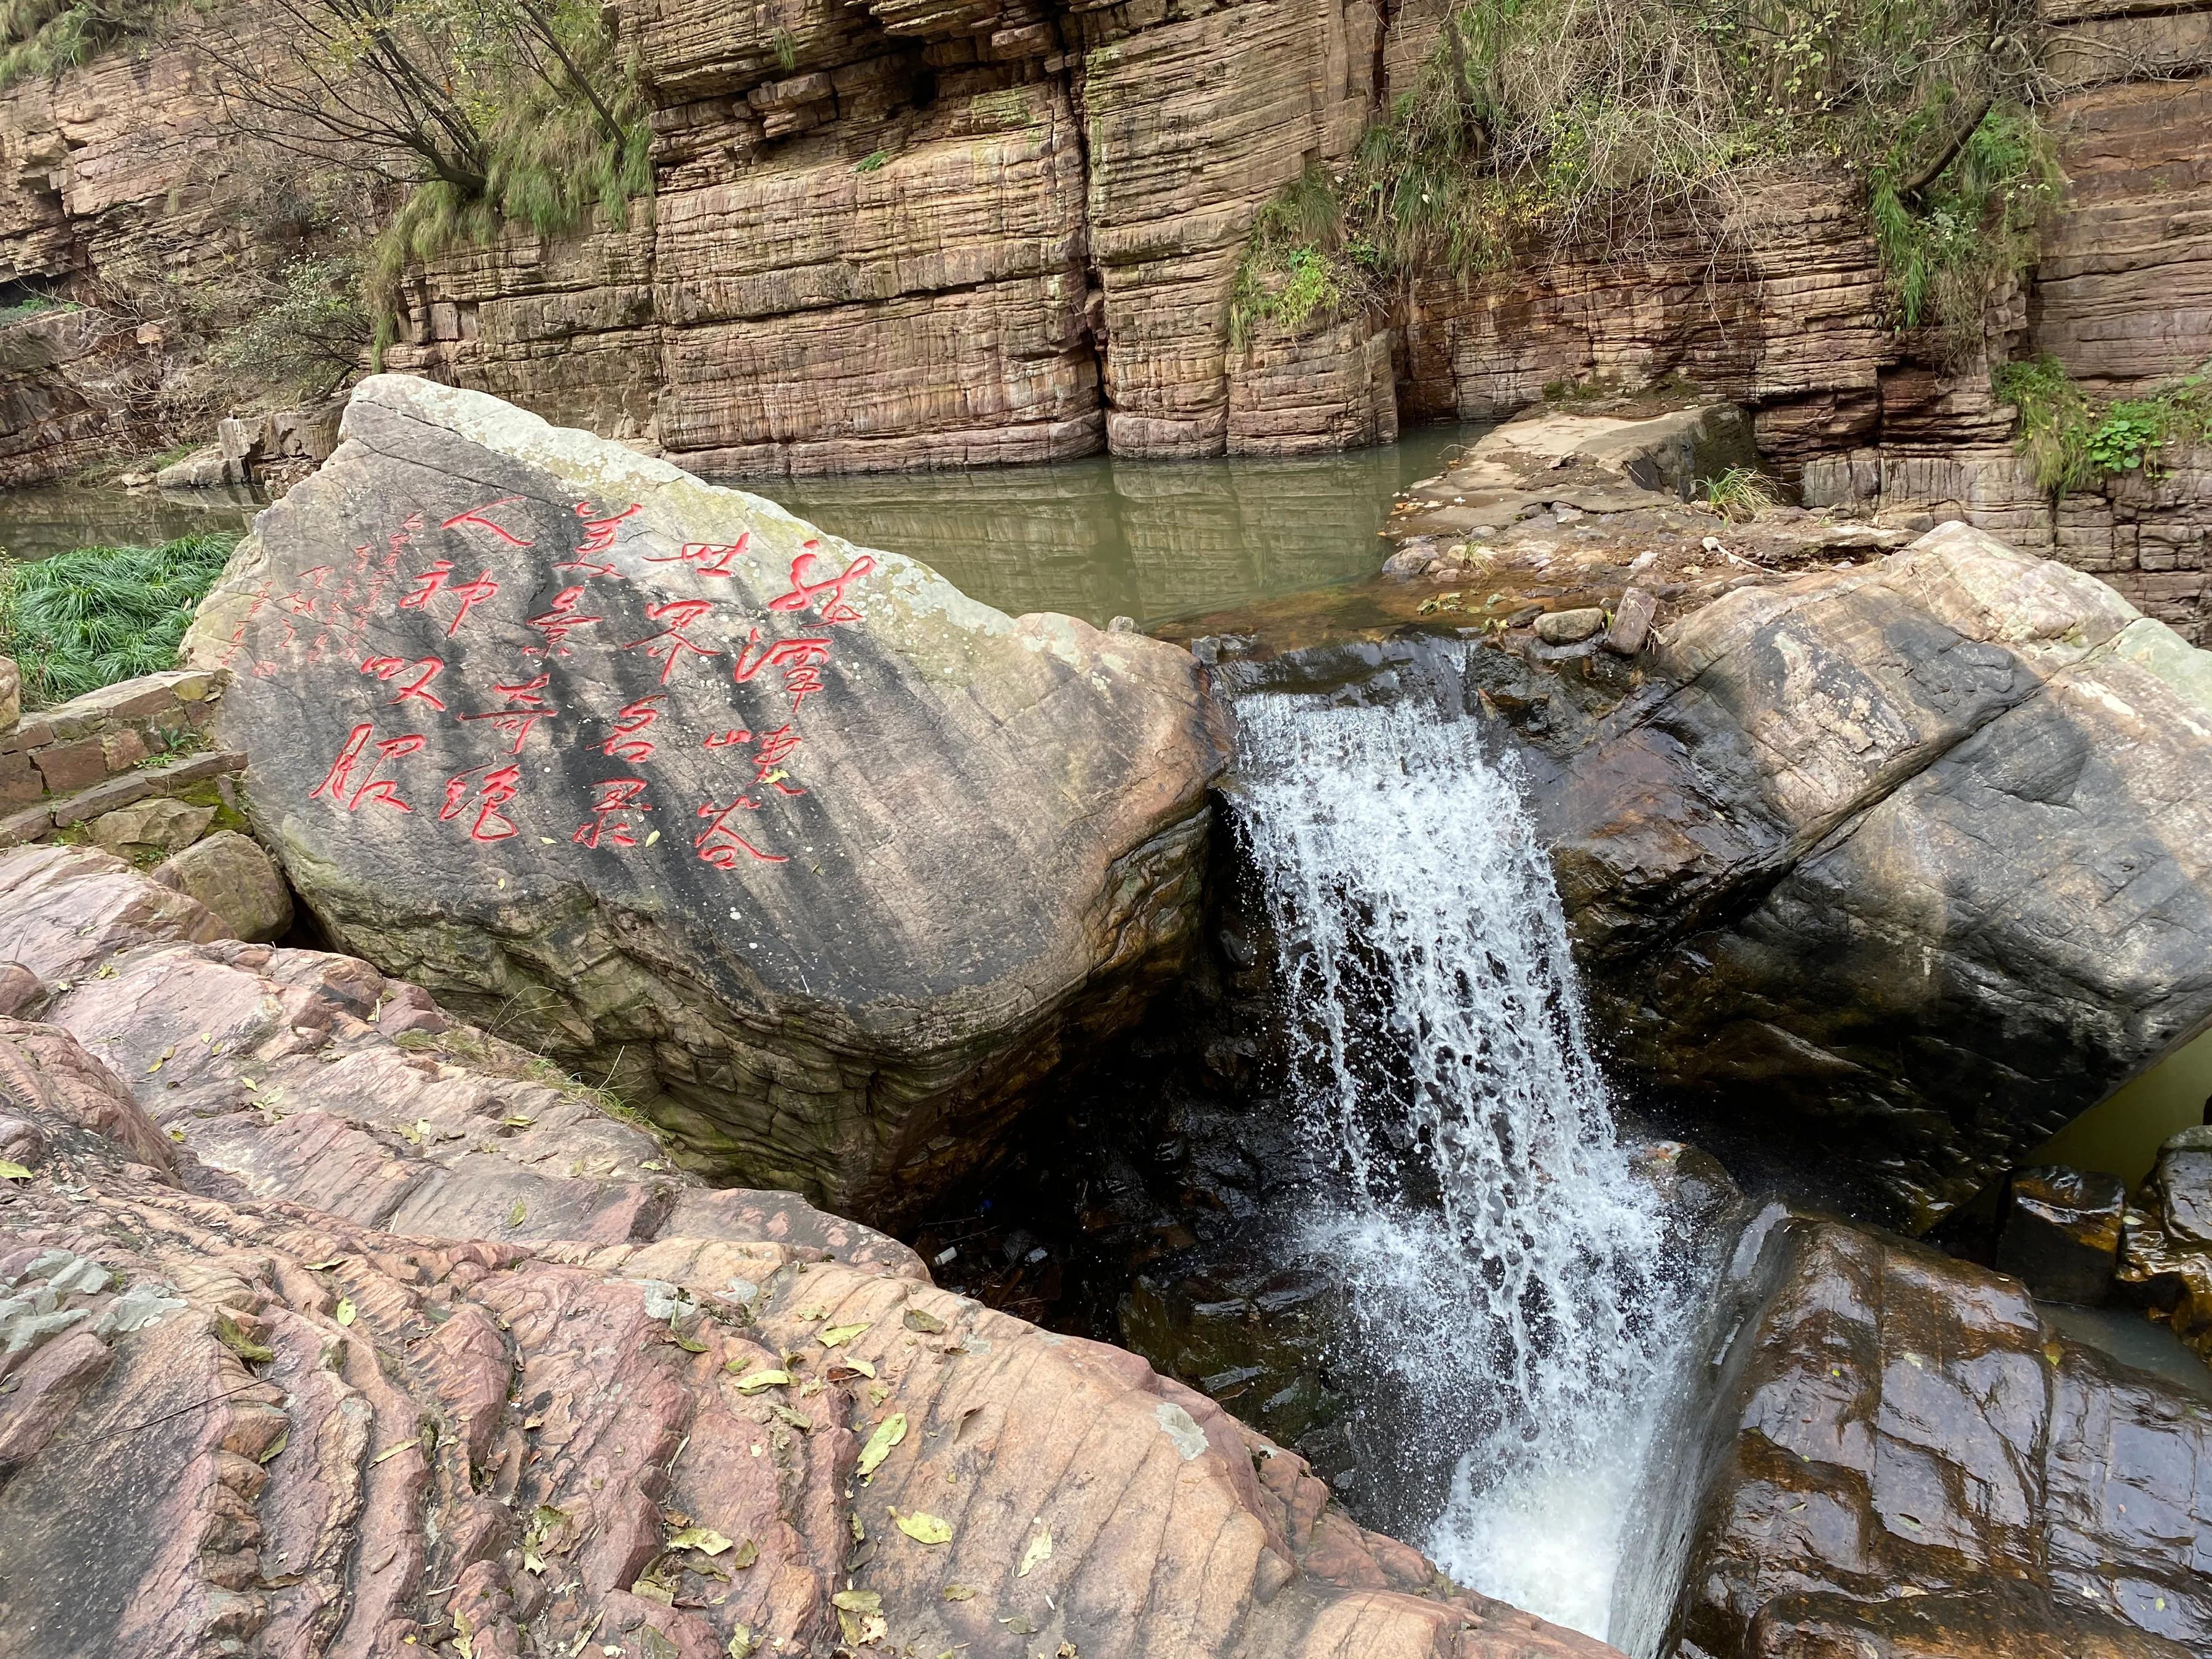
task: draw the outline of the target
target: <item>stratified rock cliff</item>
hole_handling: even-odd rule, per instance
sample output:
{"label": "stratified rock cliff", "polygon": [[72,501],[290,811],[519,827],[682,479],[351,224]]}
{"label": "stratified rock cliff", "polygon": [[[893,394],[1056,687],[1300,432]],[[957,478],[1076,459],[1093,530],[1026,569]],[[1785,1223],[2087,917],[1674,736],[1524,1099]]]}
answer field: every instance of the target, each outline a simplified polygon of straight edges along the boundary
{"label": "stratified rock cliff", "polygon": [[[655,198],[551,244],[520,230],[412,272],[389,366],[478,388],[717,475],[956,466],[1113,452],[1134,457],[1312,453],[1387,440],[1404,420],[1508,414],[1561,382],[1686,377],[1753,410],[1761,450],[1817,502],[1925,506],[2104,575],[2147,612],[2197,638],[2204,604],[2203,521],[2212,468],[2189,456],[2049,504],[2010,448],[2013,412],[1990,398],[1985,361],[1947,375],[1929,343],[1896,331],[1855,178],[1808,167],[1624,246],[1575,246],[1480,280],[1431,275],[1388,306],[1293,334],[1263,319],[1237,341],[1229,318],[1236,270],[1256,212],[1310,164],[1338,162],[1437,40],[1441,6],[1352,0],[1127,0],[1109,6],[1048,1],[623,0],[618,28],[652,83]],[[46,476],[151,434],[143,392],[187,346],[159,323],[131,330],[166,271],[217,263],[235,239],[220,209],[238,188],[206,76],[177,51],[149,48],[0,95],[0,279],[105,306],[96,332],[37,319],[0,331],[0,483]],[[2069,185],[2032,282],[1991,305],[1986,362],[2050,351],[2095,390],[2140,389],[2212,356],[2207,6],[2051,0],[2041,46],[2063,97],[2051,114]]]}

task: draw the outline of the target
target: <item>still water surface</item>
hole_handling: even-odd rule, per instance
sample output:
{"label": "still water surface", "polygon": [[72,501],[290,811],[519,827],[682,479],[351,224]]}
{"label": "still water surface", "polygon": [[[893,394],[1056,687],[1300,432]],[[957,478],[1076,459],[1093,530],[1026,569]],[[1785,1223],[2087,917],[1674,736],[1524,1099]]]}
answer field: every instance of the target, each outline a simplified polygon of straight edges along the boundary
{"label": "still water surface", "polygon": [[[969,596],[1009,613],[1063,611],[1101,625],[1121,614],[1147,623],[1368,577],[1386,552],[1376,537],[1401,488],[1437,470],[1447,451],[1471,442],[1488,427],[1470,423],[1416,428],[1397,445],[1316,459],[1133,462],[1102,456],[1048,466],[792,480],[730,480],[851,541],[907,554],[933,566]],[[58,486],[0,492],[0,549],[27,560],[88,544],[144,544],[202,532],[243,532],[259,507],[242,492],[155,492]]]}

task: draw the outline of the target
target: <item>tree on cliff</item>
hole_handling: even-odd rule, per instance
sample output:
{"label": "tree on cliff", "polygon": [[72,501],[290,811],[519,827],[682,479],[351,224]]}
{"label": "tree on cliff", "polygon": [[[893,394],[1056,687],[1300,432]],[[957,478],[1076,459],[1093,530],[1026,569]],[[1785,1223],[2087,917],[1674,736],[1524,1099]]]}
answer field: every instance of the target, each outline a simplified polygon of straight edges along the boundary
{"label": "tree on cliff", "polygon": [[270,0],[252,19],[202,11],[179,25],[213,64],[228,118],[238,131],[323,170],[363,175],[386,186],[394,208],[374,243],[367,276],[371,301],[387,313],[404,262],[464,241],[487,240],[506,222],[521,222],[546,234],[571,228],[598,206],[613,210],[651,188],[642,99],[599,5],[589,0]]}

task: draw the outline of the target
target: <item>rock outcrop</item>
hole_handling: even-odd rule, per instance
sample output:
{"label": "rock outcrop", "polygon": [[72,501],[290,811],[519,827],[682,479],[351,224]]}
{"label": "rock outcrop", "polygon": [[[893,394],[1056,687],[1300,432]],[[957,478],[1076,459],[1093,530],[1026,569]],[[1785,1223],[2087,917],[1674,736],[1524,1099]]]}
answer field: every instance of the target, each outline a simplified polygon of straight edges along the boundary
{"label": "rock outcrop", "polygon": [[2121,1231],[2119,1279],[2179,1337],[2212,1365],[2212,1125],[2183,1131],[2164,1144],[2145,1194],[2147,1208],[2128,1210]]}
{"label": "rock outcrop", "polygon": [[1434,1656],[1434,1659],[1604,1659],[1613,1650],[1454,1588],[1413,1550],[1353,1526],[1302,1463],[1125,1352],[1047,1334],[933,1287],[910,1250],[782,1193],[711,1190],[660,1164],[652,1136],[605,1115],[577,1085],[353,958],[227,941],[208,912],[95,850],[25,847],[0,855],[0,951],[25,958],[0,975],[0,1364],[9,1397],[1,1416],[0,1611],[20,1651],[186,1654],[212,1644],[302,1652],[576,1652],[589,1644],[659,1656],[960,1647],[1009,1659],[1042,1650],[1187,1656]]}
{"label": "rock outcrop", "polygon": [[1224,726],[1198,665],[1178,647],[1054,617],[1003,617],[904,557],[820,537],[780,509],[471,392],[380,376],[356,392],[337,455],[265,514],[194,624],[189,650],[236,673],[219,730],[253,757],[244,794],[258,830],[331,939],[639,1100],[677,1133],[698,1166],[805,1191],[876,1217],[904,1213],[990,1155],[993,1132],[1062,1057],[1132,1018],[1195,926],[1209,781],[1225,759]]}
{"label": "rock outcrop", "polygon": [[1899,1240],[1778,1213],[1748,1236],[1738,1263],[1755,1300],[1731,1343],[1716,1406],[1678,1624],[1680,1659],[1762,1659],[1781,1655],[1983,1656],[2001,1659],[2178,1659],[2212,1644],[2212,1601],[2202,1568],[2203,1540],[2212,1530],[2212,1402],[2057,1334],[2016,1283]]}
{"label": "rock outcrop", "polygon": [[2206,864],[2203,758],[2212,733],[2212,661],[2084,575],[1954,525],[1874,564],[1729,593],[1674,625],[1655,674],[1535,780],[1536,807],[1603,1021],[1618,1030],[1618,1058],[1749,1122],[1787,1127],[1872,1173],[1905,1222],[1924,1226],[2212,1014],[2212,866]]}

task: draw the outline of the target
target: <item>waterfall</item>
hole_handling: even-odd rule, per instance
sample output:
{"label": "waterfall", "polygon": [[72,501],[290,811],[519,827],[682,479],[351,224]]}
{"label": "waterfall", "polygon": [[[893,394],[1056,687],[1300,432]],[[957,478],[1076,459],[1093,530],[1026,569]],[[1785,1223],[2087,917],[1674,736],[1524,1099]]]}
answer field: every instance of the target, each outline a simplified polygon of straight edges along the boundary
{"label": "waterfall", "polygon": [[1263,884],[1287,1018],[1293,1094],[1328,1181],[1302,1241],[1343,1285],[1349,1317],[1332,1365],[1358,1381],[1352,1434],[1362,1517],[1419,1541],[1457,1582],[1591,1634],[1656,1644],[1671,1584],[1615,1587],[1624,1556],[1657,1565],[1640,1494],[1648,1455],[1686,1355],[1692,1255],[1615,1128],[1588,1036],[1559,902],[1507,766],[1485,758],[1474,720],[1419,699],[1350,707],[1270,692],[1242,699],[1237,811]]}

